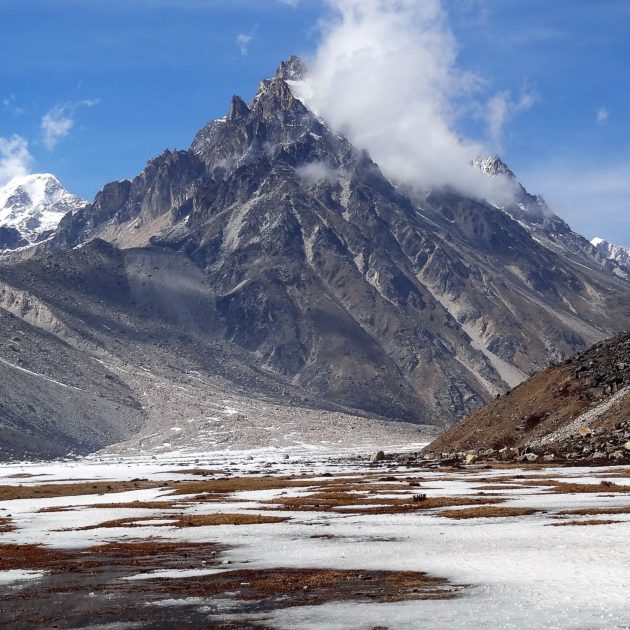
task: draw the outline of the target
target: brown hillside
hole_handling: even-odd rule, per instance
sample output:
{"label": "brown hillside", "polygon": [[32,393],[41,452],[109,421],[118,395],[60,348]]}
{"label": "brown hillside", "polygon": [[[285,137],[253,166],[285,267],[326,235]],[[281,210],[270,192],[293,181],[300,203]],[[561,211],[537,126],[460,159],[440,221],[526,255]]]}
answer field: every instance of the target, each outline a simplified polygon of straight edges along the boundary
{"label": "brown hillside", "polygon": [[483,458],[499,457],[504,459],[517,458],[535,461],[540,457],[547,459],[585,459],[625,461],[630,457],[630,332],[626,332],[594,345],[588,350],[575,355],[565,363],[540,372],[507,394],[499,397],[474,413],[441,435],[424,450],[429,453],[447,453],[450,458],[458,453],[461,458],[472,452]]}

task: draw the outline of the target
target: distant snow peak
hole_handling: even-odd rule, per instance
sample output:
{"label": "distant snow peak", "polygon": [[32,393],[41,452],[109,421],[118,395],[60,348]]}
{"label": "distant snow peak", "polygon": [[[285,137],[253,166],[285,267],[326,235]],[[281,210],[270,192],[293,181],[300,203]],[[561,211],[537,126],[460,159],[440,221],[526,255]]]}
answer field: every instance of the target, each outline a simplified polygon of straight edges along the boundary
{"label": "distant snow peak", "polygon": [[627,269],[630,269],[630,249],[610,242],[600,237],[596,237],[591,240],[591,244],[604,256],[617,262],[621,266]]}
{"label": "distant snow peak", "polygon": [[65,214],[85,206],[87,202],[66,190],[55,176],[48,173],[15,177],[0,189],[0,230],[6,233],[11,232],[13,245],[0,242],[0,248],[10,248],[27,245],[35,242],[47,233],[55,229]]}

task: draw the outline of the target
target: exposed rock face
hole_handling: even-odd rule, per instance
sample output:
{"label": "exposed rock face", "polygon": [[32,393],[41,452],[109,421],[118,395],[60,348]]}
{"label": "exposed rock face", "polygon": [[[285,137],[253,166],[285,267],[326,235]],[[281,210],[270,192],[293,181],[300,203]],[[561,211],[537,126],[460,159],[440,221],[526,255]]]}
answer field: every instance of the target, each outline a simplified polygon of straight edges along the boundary
{"label": "exposed rock face", "polygon": [[514,202],[500,207],[511,217],[529,230],[535,238],[551,250],[580,263],[600,267],[625,279],[630,279],[630,270],[612,255],[607,255],[603,248],[597,246],[596,239],[590,242],[583,236],[574,232],[566,222],[554,213],[540,195],[532,195],[518,182],[515,175],[498,155],[477,160],[474,164],[490,177],[506,176],[514,183],[515,197]]}
{"label": "exposed rock face", "polygon": [[[46,263],[56,279],[39,299],[60,301],[74,282],[75,271],[57,272],[55,262],[63,251],[99,238],[113,245],[108,256],[125,259],[144,255],[155,258],[156,273],[150,283],[160,296],[174,277],[161,273],[177,260],[177,286],[186,287],[185,274],[195,277],[194,289],[182,289],[168,308],[172,336],[189,336],[192,325],[198,349],[221,348],[223,360],[234,365],[244,386],[273,397],[282,391],[298,392],[312,404],[342,408],[353,413],[445,426],[526,378],[527,374],[592,343],[630,323],[628,281],[615,275],[597,256],[577,254],[537,237],[535,228],[517,221],[508,211],[443,190],[417,199],[389,182],[368,156],[325,125],[293,95],[288,81],[299,80],[304,67],[295,57],[282,64],[274,78],[261,82],[256,98],[249,104],[234,96],[226,117],[209,123],[196,136],[189,151],[163,152],[132,180],[107,184],[88,207],[65,216],[53,237],[33,250],[36,256],[50,254]],[[142,331],[160,329],[164,306],[158,299],[149,309],[138,311],[137,301],[117,300],[93,287],[83,287],[84,321],[142,317]],[[215,374],[226,368],[206,359],[203,374]],[[106,335],[96,344],[108,350],[113,338]],[[123,327],[123,340],[143,336]],[[90,316],[91,301],[106,310]],[[115,277],[126,287],[128,272]],[[78,334],[93,337],[88,328]]]}
{"label": "exposed rock face", "polygon": [[630,436],[630,423],[627,418],[630,411],[630,333],[626,332],[596,344],[588,350],[576,354],[563,364],[543,371],[504,396],[497,399],[450,429],[427,447],[426,452],[443,453],[449,458],[458,456],[463,460],[467,452],[474,450],[478,457],[532,461],[531,454],[542,455],[548,462],[563,459],[578,461],[584,460],[627,461],[630,456],[625,444]]}
{"label": "exposed rock face", "polygon": [[0,190],[0,251],[16,249],[45,239],[55,230],[65,213],[73,212],[87,205],[87,202],[65,190],[58,180],[52,174],[35,174],[13,179]]}

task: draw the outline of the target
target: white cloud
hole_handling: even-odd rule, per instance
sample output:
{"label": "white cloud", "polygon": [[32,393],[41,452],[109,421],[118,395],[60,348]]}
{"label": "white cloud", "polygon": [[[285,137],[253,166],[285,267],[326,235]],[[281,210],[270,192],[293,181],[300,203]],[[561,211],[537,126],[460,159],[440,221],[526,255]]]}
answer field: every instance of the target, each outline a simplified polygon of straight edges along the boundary
{"label": "white cloud", "polygon": [[514,100],[510,91],[501,91],[496,94],[487,102],[485,114],[489,137],[494,149],[498,151],[501,150],[501,144],[504,128],[509,119],[515,115],[529,109],[534,105],[538,98],[537,94],[528,87],[524,87],[518,99]]}
{"label": "white cloud", "polygon": [[297,174],[308,184],[314,184],[322,181],[326,181],[334,184],[342,177],[342,173],[337,169],[332,168],[332,167],[324,162],[316,161],[301,166],[296,169]]}
{"label": "white cloud", "polygon": [[27,175],[30,171],[30,167],[32,163],[33,159],[28,149],[28,144],[26,139],[18,135],[14,135],[9,138],[0,137],[0,188],[9,182],[12,178]]}
{"label": "white cloud", "polygon": [[[457,47],[440,0],[327,0],[335,16],[324,28],[322,41],[311,64],[311,70],[305,81],[294,86],[297,95],[335,129],[347,135],[356,146],[366,149],[390,179],[412,185],[419,189],[453,187],[464,194],[501,201],[511,197],[512,185],[504,178],[488,178],[471,165],[472,160],[488,151],[481,143],[462,138],[454,131],[462,112],[483,107],[474,99],[483,82],[478,76],[460,70],[456,65]],[[498,116],[505,120],[498,103]]]}
{"label": "white cloud", "polygon": [[610,114],[609,109],[602,107],[596,110],[596,122],[600,125],[604,125],[608,122]]}
{"label": "white cloud", "polygon": [[248,53],[248,47],[253,38],[253,35],[244,33],[239,33],[236,39],[236,43],[239,48],[241,55],[246,56]]}
{"label": "white cloud", "polygon": [[59,141],[68,136],[75,123],[75,117],[77,109],[81,107],[93,107],[99,103],[99,99],[93,99],[89,100],[85,100],[75,103],[71,102],[55,106],[44,115],[41,121],[42,139],[46,147],[52,151],[56,146]]}
{"label": "white cloud", "polygon": [[41,123],[41,127],[43,134],[43,142],[49,150],[53,150],[59,141],[68,135],[74,124],[74,120],[71,113],[66,106],[56,106],[43,116]]}
{"label": "white cloud", "polygon": [[277,0],[282,4],[283,4],[292,8],[297,8],[300,2],[300,0]]}

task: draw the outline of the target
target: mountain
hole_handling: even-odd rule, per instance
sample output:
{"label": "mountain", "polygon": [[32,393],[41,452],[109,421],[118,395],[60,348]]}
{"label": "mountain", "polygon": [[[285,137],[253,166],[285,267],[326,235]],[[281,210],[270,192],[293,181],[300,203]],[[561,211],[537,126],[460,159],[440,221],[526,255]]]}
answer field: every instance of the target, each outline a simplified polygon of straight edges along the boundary
{"label": "mountain", "polygon": [[592,242],[588,241],[585,237],[573,231],[567,223],[552,211],[541,196],[529,193],[517,179],[515,175],[499,156],[482,157],[473,164],[490,177],[505,176],[512,182],[514,189],[514,199],[512,203],[498,206],[512,218],[528,230],[536,240],[550,249],[579,263],[600,267],[625,279],[630,279],[630,269],[626,269],[615,260],[613,256],[608,256]]}
{"label": "mountain", "polygon": [[0,189],[0,249],[14,249],[38,242],[50,236],[66,213],[76,211],[85,206],[87,202],[65,190],[56,177],[50,174],[33,174],[14,178]]}
{"label": "mountain", "polygon": [[[274,77],[263,81],[250,104],[234,95],[226,116],[201,128],[188,150],[164,151],[133,179],[108,183],[87,206],[64,216],[52,237],[0,265],[1,306],[12,316],[6,320],[26,334],[36,326],[45,337],[41,351],[31,346],[20,364],[11,358],[0,372],[23,368],[46,378],[73,385],[88,396],[89,404],[100,405],[112,430],[91,440],[99,445],[124,440],[138,449],[181,447],[183,438],[209,448],[219,443],[235,443],[244,430],[258,444],[286,438],[285,423],[294,423],[290,433],[324,440],[342,425],[365,428],[349,434],[380,434],[384,420],[445,427],[525,379],[528,375],[630,324],[630,284],[567,227],[564,241],[546,218],[515,218],[519,204],[503,208],[447,190],[417,194],[389,181],[368,155],[326,125],[293,95],[289,82],[298,81],[305,71],[299,58],[282,63]],[[60,420],[55,429],[60,449],[75,430]],[[77,383],[71,364],[90,364],[86,384]],[[37,430],[43,413],[37,409],[15,418],[29,418],[28,432]],[[24,391],[14,391],[15,410],[26,408]],[[56,349],[59,343],[69,355],[60,366]],[[403,424],[389,424],[390,432],[414,430]],[[265,433],[271,408],[275,430]],[[126,409],[133,409],[131,429],[125,419]]]}
{"label": "mountain", "polygon": [[521,461],[558,460],[629,463],[630,456],[630,332],[623,332],[575,355],[565,362],[540,372],[515,389],[485,406],[443,434],[425,449],[426,453],[447,453],[446,457],[463,459],[471,452],[476,459],[517,459]]}
{"label": "mountain", "polygon": [[630,248],[626,248],[622,246],[617,245],[599,237],[597,237],[591,240],[592,246],[603,256],[607,259],[614,261],[622,268],[629,272],[630,272]]}

